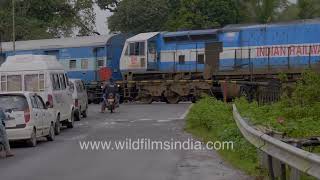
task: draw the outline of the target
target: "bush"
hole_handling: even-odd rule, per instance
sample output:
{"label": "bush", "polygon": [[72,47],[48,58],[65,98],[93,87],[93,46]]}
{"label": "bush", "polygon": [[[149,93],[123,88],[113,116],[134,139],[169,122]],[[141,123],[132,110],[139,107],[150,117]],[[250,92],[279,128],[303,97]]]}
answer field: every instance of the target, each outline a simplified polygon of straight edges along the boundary
{"label": "bush", "polygon": [[[303,137],[320,136],[320,75],[310,71],[307,71],[302,75],[302,79],[296,83],[291,92],[284,94],[280,101],[271,105],[259,106],[257,102],[250,103],[243,98],[237,99],[235,103],[241,115],[248,118],[253,125],[261,125],[271,129],[285,133],[288,137]],[[193,106],[187,117],[187,121],[186,130],[201,138],[206,141],[208,140],[215,141],[234,141],[234,150],[223,150],[219,151],[223,158],[236,167],[246,172],[251,175],[261,176],[261,170],[258,162],[256,148],[248,142],[247,142],[238,129],[232,115],[232,106],[216,99],[211,97],[205,97]]]}
{"label": "bush", "polygon": [[238,108],[241,115],[245,117],[248,117],[253,124],[260,125],[285,133],[288,137],[305,137],[320,136],[320,75],[314,72],[308,71],[302,74],[302,79],[297,82],[293,89],[292,95],[290,98],[288,95],[284,94],[280,101],[271,105],[258,106],[256,102],[252,103],[248,103],[244,98],[236,100],[236,104]]}

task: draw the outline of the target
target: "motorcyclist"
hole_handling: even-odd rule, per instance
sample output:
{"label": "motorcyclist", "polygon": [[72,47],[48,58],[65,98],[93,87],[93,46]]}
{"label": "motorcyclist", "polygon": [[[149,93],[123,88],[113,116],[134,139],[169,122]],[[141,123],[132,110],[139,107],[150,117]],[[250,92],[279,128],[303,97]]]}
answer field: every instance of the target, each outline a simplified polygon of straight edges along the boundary
{"label": "motorcyclist", "polygon": [[15,155],[11,152],[11,151],[9,142],[6,131],[5,126],[5,122],[6,116],[4,111],[0,108],[0,140],[4,147],[6,152],[6,157],[10,157]]}
{"label": "motorcyclist", "polygon": [[[112,78],[111,77],[107,83],[105,83],[105,84],[102,91],[103,97],[104,100],[107,98],[110,93],[114,94],[115,96],[116,107],[120,106],[119,105],[119,101],[118,86],[117,86]],[[104,112],[105,111],[106,103],[105,101],[102,102],[101,112]]]}

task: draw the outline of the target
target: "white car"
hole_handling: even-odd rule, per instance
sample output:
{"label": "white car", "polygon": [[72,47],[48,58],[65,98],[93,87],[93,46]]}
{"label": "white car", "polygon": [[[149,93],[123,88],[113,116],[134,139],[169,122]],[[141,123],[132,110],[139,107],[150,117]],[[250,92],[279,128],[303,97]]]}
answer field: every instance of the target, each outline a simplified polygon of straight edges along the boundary
{"label": "white car", "polygon": [[9,56],[5,62],[0,66],[0,92],[10,92],[14,91],[25,92],[34,92],[41,96],[46,103],[50,103],[48,107],[54,111],[56,120],[55,129],[56,135],[60,133],[60,129],[61,125],[65,125],[69,128],[73,128],[74,122],[74,108],[72,100],[72,95],[70,92],[68,84],[69,81],[63,65],[58,62],[55,56],[39,55],[17,55],[13,56]]}
{"label": "white car", "polygon": [[75,120],[80,120],[82,115],[85,119],[87,117],[88,103],[88,97],[86,89],[84,84],[82,80],[80,79],[70,79],[69,82],[69,86],[71,93],[72,91],[72,96],[75,109],[74,113],[75,115]]}
{"label": "white car", "polygon": [[9,141],[25,140],[29,146],[34,147],[37,145],[37,138],[42,137],[46,137],[49,141],[53,141],[55,137],[54,128],[55,122],[55,118],[53,113],[51,109],[48,109],[42,98],[38,95],[34,93],[28,92],[12,92],[8,93],[0,93],[0,107],[2,111],[4,111],[6,116],[5,121],[5,125],[8,136]]}

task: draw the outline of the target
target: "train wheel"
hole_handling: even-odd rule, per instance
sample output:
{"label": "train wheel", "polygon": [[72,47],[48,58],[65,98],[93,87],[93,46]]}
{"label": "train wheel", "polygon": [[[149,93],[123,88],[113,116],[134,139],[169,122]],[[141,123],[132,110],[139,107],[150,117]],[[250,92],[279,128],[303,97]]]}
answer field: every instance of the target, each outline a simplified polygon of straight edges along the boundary
{"label": "train wheel", "polygon": [[177,104],[180,100],[180,96],[176,94],[171,96],[166,97],[167,102],[170,104]]}
{"label": "train wheel", "polygon": [[153,100],[152,96],[145,96],[147,97],[143,97],[140,99],[142,103],[146,104],[150,104],[154,101]]}

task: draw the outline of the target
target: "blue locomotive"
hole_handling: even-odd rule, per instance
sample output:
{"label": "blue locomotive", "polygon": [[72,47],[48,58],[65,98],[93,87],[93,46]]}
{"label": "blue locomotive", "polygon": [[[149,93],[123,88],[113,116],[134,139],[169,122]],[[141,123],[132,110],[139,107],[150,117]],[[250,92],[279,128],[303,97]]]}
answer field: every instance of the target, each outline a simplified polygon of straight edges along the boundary
{"label": "blue locomotive", "polygon": [[268,72],[292,72],[296,70],[314,66],[318,64],[320,60],[320,36],[317,35],[320,31],[320,21],[316,20],[303,21],[287,23],[255,25],[231,25],[221,29],[172,32],[165,32],[143,33],[128,39],[125,44],[124,50],[120,62],[120,70],[125,74],[129,72],[133,74],[167,73],[196,72],[203,72],[205,68],[204,63],[213,65],[215,74],[236,74],[248,72],[250,68],[256,73],[260,73],[264,74]]}

